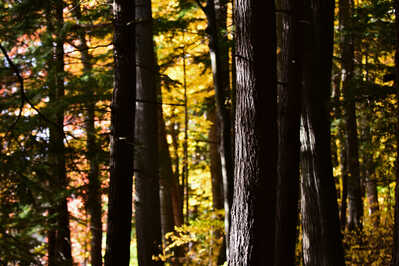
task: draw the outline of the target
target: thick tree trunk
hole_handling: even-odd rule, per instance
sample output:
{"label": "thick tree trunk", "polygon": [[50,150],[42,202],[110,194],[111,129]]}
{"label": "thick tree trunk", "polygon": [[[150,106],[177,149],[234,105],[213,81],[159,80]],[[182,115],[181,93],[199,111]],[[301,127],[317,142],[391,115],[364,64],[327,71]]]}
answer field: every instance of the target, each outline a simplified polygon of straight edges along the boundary
{"label": "thick tree trunk", "polygon": [[110,161],[110,179],[107,230],[107,236],[105,262],[105,266],[118,265],[129,265],[130,255],[131,225],[132,211],[132,188],[134,139],[135,105],[136,66],[135,57],[135,23],[133,23],[135,15],[134,10],[134,2],[126,0],[114,0],[113,4],[114,20],[114,87],[111,108]]}
{"label": "thick tree trunk", "polygon": [[295,265],[295,251],[297,235],[298,211],[299,185],[300,178],[299,173],[299,151],[300,147],[299,136],[300,114],[300,100],[301,92],[300,73],[302,47],[301,42],[302,38],[301,27],[297,27],[298,14],[300,14],[301,7],[298,1],[284,0],[280,0],[276,9],[288,11],[279,13],[277,19],[278,24],[277,37],[278,47],[281,49],[277,59],[278,72],[277,70],[278,82],[278,116],[279,125],[278,129],[279,151],[277,168],[278,172],[276,208],[276,228],[275,261],[274,265]]}
{"label": "thick tree trunk", "polygon": [[360,182],[359,158],[356,116],[356,106],[353,91],[351,87],[353,82],[354,68],[354,49],[353,38],[350,27],[352,26],[352,10],[353,8],[349,0],[339,0],[339,9],[343,35],[341,46],[342,54],[343,87],[345,103],[344,104],[344,116],[346,121],[347,143],[347,154],[349,175],[348,176],[348,211],[348,228],[351,230],[362,228],[363,207]]}
{"label": "thick tree trunk", "polygon": [[[55,14],[53,19],[57,21],[54,28],[51,26],[52,22],[52,17],[48,16],[49,30],[50,34],[56,34],[54,59],[50,59],[49,66],[49,71],[50,79],[49,84],[50,90],[50,103],[56,105],[56,110],[52,117],[51,121],[55,124],[49,125],[50,137],[49,157],[53,168],[53,178],[50,182],[52,188],[55,194],[54,198],[56,199],[53,210],[51,214],[55,215],[53,226],[49,233],[49,252],[48,261],[50,266],[61,265],[72,265],[73,262],[71,252],[69,217],[66,194],[65,191],[68,183],[67,179],[65,161],[64,132],[64,102],[62,102],[64,97],[64,79],[65,75],[64,66],[64,34],[62,31],[64,23],[63,14],[64,2],[61,0],[57,0],[52,7],[50,1],[50,15],[54,7]],[[53,28],[56,32],[52,32]]]}
{"label": "thick tree trunk", "polygon": [[[229,257],[229,265],[272,265],[274,256],[275,206],[275,190],[277,175],[277,127],[276,122],[277,118],[276,57],[274,1],[262,1],[244,0],[235,2],[236,48],[237,84],[237,100],[235,126],[235,164],[234,199],[232,210]],[[266,34],[270,39],[264,38]]]}
{"label": "thick tree trunk", "polygon": [[[89,163],[88,179],[89,181],[86,203],[87,208],[90,219],[90,231],[91,235],[90,246],[90,261],[93,266],[102,266],[102,221],[101,198],[101,183],[99,173],[99,166],[98,157],[99,151],[96,139],[95,120],[95,101],[92,96],[95,95],[95,80],[91,76],[93,68],[92,63],[93,58],[89,52],[89,48],[87,44],[86,35],[84,31],[79,31],[78,36],[80,43],[79,48],[81,55],[81,60],[83,64],[83,73],[90,78],[83,88],[86,98],[87,96],[85,105],[87,109],[85,120],[85,127],[87,139],[86,142],[86,156]],[[75,0],[75,7],[73,11],[78,24],[82,18],[80,4]]]}
{"label": "thick tree trunk", "polygon": [[135,126],[136,142],[138,145],[136,152],[139,155],[135,157],[135,207],[137,250],[139,265],[164,265],[161,260],[156,261],[151,258],[160,254],[162,245],[161,236],[160,202],[159,191],[159,169],[158,146],[158,118],[157,93],[155,80],[156,74],[153,37],[152,36],[152,24],[151,1],[147,0],[136,0],[136,20],[141,22],[136,25],[136,56],[138,64],[137,69],[137,98],[141,100],[136,104],[136,117]]}
{"label": "thick tree trunk", "polygon": [[338,210],[335,185],[332,173],[330,142],[330,123],[328,105],[330,94],[333,35],[334,0],[323,1],[313,1],[305,4],[303,18],[300,22],[304,30],[303,73],[303,86],[301,128],[301,172],[302,176],[301,187],[301,204],[303,243],[303,255],[304,265],[321,266],[344,265],[344,257],[338,215]]}
{"label": "thick tree trunk", "polygon": [[[395,208],[394,225],[393,236],[394,244],[393,242],[392,258],[391,265],[394,266],[399,265],[399,107],[396,114],[398,122],[397,123],[397,127],[396,131],[397,133],[396,137],[397,145],[396,171],[395,203]],[[395,16],[396,40],[395,63],[395,86],[398,87],[399,85],[399,0],[394,0]],[[399,90],[397,90],[396,98],[399,99]]]}

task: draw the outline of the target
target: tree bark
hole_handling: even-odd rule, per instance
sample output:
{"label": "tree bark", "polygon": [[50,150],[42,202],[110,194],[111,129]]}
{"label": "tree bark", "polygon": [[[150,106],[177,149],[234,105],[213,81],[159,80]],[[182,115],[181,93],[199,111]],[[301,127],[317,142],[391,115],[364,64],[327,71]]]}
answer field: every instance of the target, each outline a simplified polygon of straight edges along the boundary
{"label": "tree bark", "polygon": [[354,51],[353,36],[350,28],[352,25],[352,12],[353,6],[351,5],[349,0],[339,0],[339,14],[341,22],[343,36],[341,45],[342,57],[343,86],[344,96],[344,117],[346,122],[347,144],[348,173],[348,221],[347,225],[349,230],[362,229],[363,205],[360,181],[359,158],[358,143],[356,117],[356,110],[355,99],[352,87],[353,86],[354,66]]}
{"label": "tree bark", "polygon": [[105,262],[105,266],[116,265],[129,265],[130,255],[131,225],[132,207],[132,190],[134,134],[136,89],[135,91],[136,80],[135,43],[135,23],[133,23],[135,16],[134,2],[126,0],[114,0],[113,4],[114,20],[114,88],[111,107],[110,161],[110,179],[107,230],[107,236]]}
{"label": "tree bark", "polygon": [[[235,166],[234,197],[232,211],[229,257],[228,259],[229,265],[266,265],[273,264],[275,219],[271,218],[275,216],[275,190],[277,175],[276,165],[277,161],[277,110],[276,103],[277,99],[276,84],[276,47],[274,1],[264,1],[244,0],[235,2],[236,48],[237,84],[237,100],[235,126]],[[266,34],[270,39],[264,38]]]}
{"label": "tree bark", "polygon": [[159,185],[158,131],[158,112],[156,83],[155,82],[156,74],[153,37],[152,36],[152,24],[151,1],[147,0],[136,0],[136,20],[141,22],[136,24],[136,56],[138,64],[137,69],[137,98],[143,101],[136,103],[136,117],[135,126],[136,142],[138,145],[136,152],[140,155],[135,157],[135,208],[137,249],[138,261],[138,265],[164,265],[161,260],[156,261],[151,258],[162,253],[161,228]]}
{"label": "tree bark", "polygon": [[300,176],[299,175],[299,151],[300,147],[299,136],[300,117],[301,75],[301,66],[302,38],[301,27],[297,27],[297,22],[302,8],[298,1],[284,0],[279,0],[277,10],[285,10],[289,13],[278,13],[277,21],[278,23],[277,40],[280,51],[277,58],[278,94],[278,140],[279,150],[277,172],[278,172],[276,210],[276,228],[275,261],[274,265],[295,265],[295,251],[297,235],[299,187]]}
{"label": "tree bark", "polygon": [[302,176],[301,187],[301,206],[303,241],[303,255],[304,265],[326,266],[331,265],[344,265],[344,257],[338,215],[338,210],[335,185],[332,173],[330,138],[330,123],[328,106],[330,94],[333,39],[333,24],[334,4],[333,0],[324,1],[317,0],[305,2],[304,11],[300,22],[304,32],[303,39],[304,43],[302,80],[303,86],[302,103],[301,126],[300,136],[301,140],[301,172]]}
{"label": "tree bark", "polygon": [[[49,34],[56,34],[53,58],[49,60],[49,73],[50,103],[57,107],[52,117],[53,124],[49,125],[50,139],[49,156],[51,164],[53,168],[53,178],[50,182],[51,187],[54,191],[54,206],[50,212],[50,215],[56,215],[52,219],[54,224],[49,233],[49,250],[48,261],[50,266],[61,265],[72,265],[73,261],[71,253],[70,233],[69,222],[69,216],[67,203],[66,192],[68,182],[66,172],[65,160],[64,133],[64,120],[65,104],[63,101],[65,91],[64,82],[65,77],[64,62],[64,47],[65,36],[62,31],[64,24],[63,12],[64,4],[63,0],[57,0],[53,2],[49,2],[48,18]],[[52,19],[56,21],[54,28],[52,24]],[[55,12],[54,16],[51,12]]]}
{"label": "tree bark", "polygon": [[[83,74],[89,77],[88,81],[84,83],[84,93],[87,98],[85,104],[86,108],[85,127],[87,139],[86,142],[86,157],[89,163],[88,179],[89,181],[86,204],[90,219],[90,231],[91,235],[90,246],[90,261],[93,266],[102,266],[102,221],[101,198],[101,183],[99,173],[99,161],[98,157],[99,151],[96,138],[95,121],[95,100],[94,100],[96,81],[91,75],[93,70],[92,63],[93,57],[89,52],[89,48],[87,44],[86,35],[84,31],[79,31],[78,36],[80,43],[79,48],[81,55],[81,59],[83,66]],[[81,7],[78,1],[75,1],[73,12],[78,24],[82,18]]]}

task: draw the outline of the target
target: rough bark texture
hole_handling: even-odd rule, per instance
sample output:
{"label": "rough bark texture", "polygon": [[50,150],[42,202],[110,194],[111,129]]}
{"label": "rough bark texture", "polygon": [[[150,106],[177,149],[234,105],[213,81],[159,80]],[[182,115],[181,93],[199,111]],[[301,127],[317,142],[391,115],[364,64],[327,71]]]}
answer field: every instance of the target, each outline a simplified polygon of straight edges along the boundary
{"label": "rough bark texture", "polygon": [[[235,2],[236,50],[237,82],[237,100],[235,126],[235,171],[234,194],[230,236],[229,265],[272,265],[274,253],[275,209],[275,188],[277,176],[276,164],[277,160],[277,148],[276,71],[275,18],[273,1],[264,1],[244,0]],[[265,35],[271,38],[264,38]]]}
{"label": "rough bark texture", "polygon": [[[86,142],[86,157],[89,163],[88,179],[89,181],[86,203],[88,213],[90,217],[90,231],[91,235],[90,244],[90,261],[93,266],[102,266],[102,221],[101,198],[101,184],[99,172],[99,161],[98,157],[99,151],[96,139],[95,120],[95,101],[92,96],[95,95],[95,80],[91,75],[93,68],[92,56],[89,52],[89,48],[87,44],[86,35],[84,31],[79,31],[78,36],[80,43],[79,48],[81,55],[81,60],[83,64],[83,73],[89,77],[88,81],[83,84],[83,92],[86,97],[85,107],[86,107],[85,127],[87,139]],[[78,1],[75,1],[73,12],[78,24],[82,18],[80,5]]]}
{"label": "rough bark texture", "polygon": [[136,79],[135,44],[134,15],[134,2],[126,0],[114,0],[113,4],[114,20],[114,88],[111,107],[110,166],[110,177],[109,198],[107,228],[107,235],[105,265],[109,266],[114,265],[129,265],[130,253],[132,204],[133,151],[134,145],[135,101],[136,96],[135,91]]}
{"label": "rough bark texture", "polygon": [[136,230],[138,265],[163,265],[163,261],[154,261],[151,257],[161,254],[162,245],[161,238],[161,227],[160,208],[159,185],[158,132],[158,114],[157,95],[155,79],[156,68],[155,67],[154,45],[152,35],[152,24],[151,1],[147,0],[136,0],[136,10],[135,8],[136,20],[142,21],[136,25],[137,89],[137,98],[141,100],[136,104],[136,126],[135,130],[137,147],[135,161],[135,196],[134,198],[135,208]]}
{"label": "rough bark texture", "polygon": [[295,265],[295,250],[297,234],[298,212],[299,184],[300,179],[299,172],[299,151],[300,147],[299,136],[300,114],[300,97],[301,93],[300,74],[302,45],[301,41],[302,35],[300,31],[302,27],[297,27],[298,15],[302,8],[298,1],[286,0],[279,0],[277,10],[284,10],[289,12],[277,13],[277,43],[280,50],[277,59],[278,72],[277,70],[278,84],[278,137],[279,151],[277,168],[278,172],[276,208],[276,228],[275,261],[274,265]]}
{"label": "rough bark texture", "polygon": [[[397,145],[396,171],[395,203],[395,211],[393,237],[394,242],[393,246],[392,257],[391,265],[394,266],[399,265],[399,144],[398,146],[399,140],[399,120],[398,118],[397,127],[397,133],[396,137]],[[395,16],[396,40],[395,63],[395,86],[398,87],[399,85],[399,0],[394,0]],[[399,107],[396,116],[399,118]],[[397,92],[396,96],[399,100],[399,92]]]}
{"label": "rough bark texture", "polygon": [[[67,181],[65,161],[64,132],[64,103],[62,102],[64,95],[64,79],[65,75],[64,66],[64,50],[63,46],[65,37],[62,31],[64,23],[63,14],[64,2],[61,0],[57,0],[53,2],[49,2],[50,7],[48,20],[49,28],[49,33],[56,34],[54,53],[54,59],[50,59],[49,66],[49,71],[50,103],[56,106],[55,113],[50,117],[53,124],[49,125],[50,137],[49,157],[52,168],[53,179],[50,182],[51,187],[54,191],[54,206],[49,214],[57,215],[52,219],[52,227],[49,233],[49,248],[48,261],[50,266],[61,265],[72,265],[73,262],[71,252],[69,218],[66,195]],[[52,12],[54,12],[55,28],[51,24]]]}
{"label": "rough bark texture", "polygon": [[350,2],[350,0],[340,0],[339,5],[340,19],[342,27],[342,33],[343,35],[341,47],[342,53],[342,65],[343,77],[342,77],[344,96],[344,117],[346,121],[347,144],[348,174],[348,221],[347,225],[350,230],[362,228],[363,207],[360,181],[359,158],[357,129],[356,118],[356,107],[352,88],[354,72],[354,49],[353,38],[350,27],[352,26],[352,11],[353,7]]}
{"label": "rough bark texture", "polygon": [[344,265],[344,257],[338,215],[338,208],[336,198],[336,191],[332,171],[330,144],[330,123],[328,105],[330,95],[333,34],[333,22],[334,0],[313,0],[305,3],[303,17],[301,21],[304,34],[303,39],[304,43],[303,60],[303,75],[302,79],[303,85],[301,122],[301,172],[302,176],[301,187],[301,206],[303,241],[303,257],[304,265],[321,266]]}

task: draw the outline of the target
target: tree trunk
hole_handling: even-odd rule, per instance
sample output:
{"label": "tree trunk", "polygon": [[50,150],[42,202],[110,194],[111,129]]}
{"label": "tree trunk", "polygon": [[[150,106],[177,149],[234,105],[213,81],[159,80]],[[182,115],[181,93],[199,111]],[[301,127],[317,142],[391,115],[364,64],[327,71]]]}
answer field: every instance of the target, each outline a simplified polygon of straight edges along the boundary
{"label": "tree trunk", "polygon": [[[229,67],[229,58],[227,42],[227,36],[225,33],[227,30],[226,24],[227,20],[227,0],[208,0],[205,8],[199,3],[203,10],[207,18],[208,25],[207,30],[209,41],[209,47],[213,77],[213,83],[215,90],[215,95],[220,134],[220,146],[219,146],[223,183],[225,218],[225,235],[229,236],[231,206],[233,201],[234,167],[231,134],[231,122],[230,113],[226,105],[226,95],[230,90]],[[228,237],[225,238],[228,247]],[[228,254],[228,249],[225,253]]]}
{"label": "tree trunk", "polygon": [[[86,204],[90,219],[90,231],[91,235],[90,246],[90,261],[93,266],[102,266],[102,221],[101,198],[101,183],[99,173],[99,164],[98,157],[99,151],[96,139],[95,120],[95,101],[92,96],[95,95],[95,79],[91,76],[93,68],[92,56],[89,52],[89,48],[87,44],[86,35],[84,31],[79,31],[78,36],[80,43],[79,48],[81,55],[81,60],[83,64],[83,73],[90,78],[83,86],[86,101],[85,105],[87,109],[85,120],[85,127],[87,139],[86,142],[86,156],[89,163],[88,179],[89,181]],[[73,12],[78,24],[82,18],[81,11],[81,7],[78,1],[75,1]]]}
{"label": "tree trunk", "polygon": [[[396,114],[397,118],[396,140],[397,142],[396,148],[397,146],[396,170],[396,176],[395,199],[395,208],[394,223],[393,238],[394,242],[393,244],[392,257],[391,266],[399,265],[399,144],[399,107]],[[395,16],[396,41],[395,62],[395,87],[399,87],[399,0],[394,0]],[[397,90],[396,98],[399,99],[399,90]]]}
{"label": "tree trunk", "polygon": [[136,0],[136,20],[142,21],[136,25],[136,56],[138,64],[137,69],[137,98],[141,100],[136,104],[136,117],[135,126],[136,142],[138,145],[136,152],[140,155],[135,157],[135,209],[137,248],[138,262],[139,265],[163,265],[162,260],[154,261],[151,257],[160,255],[162,246],[161,235],[160,200],[159,193],[159,169],[158,146],[158,113],[156,84],[155,81],[156,74],[153,37],[152,36],[152,24],[151,1],[147,0]]}
{"label": "tree trunk", "polygon": [[[178,141],[179,137],[180,125],[177,121],[176,123],[172,123],[171,128],[172,145],[174,154],[174,167],[175,171],[174,172],[175,180],[171,186],[173,214],[174,216],[174,221],[176,226],[180,226],[184,223],[183,208],[184,191],[182,186],[179,180],[180,171],[179,170],[179,158],[178,149],[179,145]],[[165,137],[166,139],[166,134]]]}
{"label": "tree trunk", "polygon": [[371,171],[367,171],[367,179],[366,190],[369,207],[369,214],[374,227],[378,227],[380,219],[379,218],[379,211],[378,194],[376,181],[374,177],[372,175]]}
{"label": "tree trunk", "polygon": [[[276,102],[277,98],[276,85],[276,47],[274,1],[262,1],[244,0],[235,2],[236,48],[237,84],[237,100],[235,126],[235,165],[234,198],[231,223],[229,265],[273,265],[274,245],[275,217],[275,190],[277,175],[276,165],[277,161],[277,109]],[[266,34],[270,39],[264,38]]]}
{"label": "tree trunk", "polygon": [[[159,108],[158,118],[159,122],[159,136],[160,140],[159,145],[160,166],[161,212],[162,234],[174,231],[174,226],[181,226],[183,223],[182,202],[180,193],[178,176],[173,173],[172,162],[167,141],[166,129],[165,128],[165,123],[162,112],[162,108]],[[172,265],[181,265],[178,260],[184,256],[184,251],[183,247],[177,247],[173,249],[174,254],[175,254],[171,261],[167,261]],[[165,240],[165,244],[169,243]],[[158,96],[161,96],[160,91]]]}
{"label": "tree trunk", "polygon": [[301,206],[303,241],[303,255],[304,265],[321,266],[344,265],[344,257],[338,215],[338,210],[335,185],[332,172],[330,141],[330,123],[328,105],[330,91],[333,39],[333,24],[334,0],[323,1],[313,1],[305,4],[303,16],[300,22],[304,32],[303,39],[304,43],[302,80],[303,86],[301,124],[301,172],[302,176],[301,187]]}
{"label": "tree trunk", "polygon": [[136,79],[135,44],[135,23],[132,23],[135,17],[134,2],[126,0],[114,0],[113,4],[114,20],[114,88],[111,107],[110,164],[110,179],[107,228],[107,235],[105,265],[129,265],[130,255],[131,224],[132,208],[132,190],[134,135],[135,111],[135,101],[136,97],[135,92]]}
{"label": "tree trunk", "polygon": [[341,46],[342,56],[343,77],[344,105],[344,117],[346,121],[347,139],[347,149],[348,169],[349,173],[348,178],[348,211],[348,229],[353,230],[362,228],[363,207],[360,180],[359,159],[357,130],[356,117],[356,108],[353,90],[351,86],[353,86],[354,64],[354,49],[353,38],[350,27],[352,26],[352,10],[353,8],[349,0],[339,0],[339,9],[343,35]]}
{"label": "tree trunk", "polygon": [[159,141],[158,145],[159,151],[160,178],[160,194],[161,222],[162,234],[164,238],[165,234],[174,230],[174,219],[172,203],[172,183],[175,177],[173,173],[172,164],[168,144],[166,138],[165,122],[164,121],[162,111],[162,107],[158,107],[158,117]]}
{"label": "tree trunk", "polygon": [[[212,193],[213,209],[218,210],[223,209],[226,198],[225,197],[223,189],[223,181],[222,168],[219,151],[221,134],[220,133],[220,124],[216,115],[214,106],[212,106],[208,112],[208,117],[212,124],[211,125],[208,134],[209,146],[210,166],[212,189]],[[226,260],[227,247],[226,243],[227,241],[225,233],[223,236],[223,243],[220,250],[218,257],[217,264],[219,265],[223,264]],[[215,237],[220,237],[221,232],[217,232],[218,235]]]}
{"label": "tree trunk", "polygon": [[222,173],[220,156],[219,152],[220,138],[220,133],[219,122],[215,112],[214,107],[210,107],[213,109],[208,111],[208,116],[211,123],[208,134],[209,146],[210,168],[211,176],[212,192],[212,196],[213,208],[217,210],[224,208],[223,180]]}
{"label": "tree trunk", "polygon": [[348,170],[347,155],[345,146],[345,141],[344,139],[342,144],[341,144],[343,147],[340,152],[341,152],[340,157],[341,155],[341,162],[342,182],[342,188],[341,201],[340,220],[341,228],[345,230],[347,219],[347,215],[346,217],[347,211],[347,197],[348,177]]}
{"label": "tree trunk", "polygon": [[[53,210],[49,214],[55,216],[53,226],[49,233],[49,252],[48,261],[50,266],[61,265],[65,266],[73,264],[71,250],[69,220],[69,216],[67,204],[66,191],[68,182],[67,179],[65,162],[64,131],[64,110],[65,103],[63,102],[64,94],[64,80],[65,76],[64,65],[64,48],[63,48],[65,37],[62,31],[64,24],[63,14],[64,2],[61,0],[54,1],[54,6],[50,5],[48,21],[49,29],[49,34],[56,34],[55,45],[53,57],[49,62],[49,73],[50,101],[56,108],[51,120],[54,124],[49,125],[50,139],[49,156],[53,170],[53,178],[50,182],[51,187],[54,191],[54,197],[55,201]],[[52,26],[52,12],[55,12],[54,16],[54,20],[56,20],[55,27]]]}
{"label": "tree trunk", "polygon": [[300,115],[300,98],[301,94],[300,73],[302,45],[301,44],[302,37],[301,28],[296,26],[301,7],[298,1],[284,0],[279,0],[277,10],[286,10],[288,13],[283,12],[279,13],[277,18],[278,26],[277,34],[278,47],[281,48],[277,58],[278,91],[278,119],[279,125],[278,130],[279,150],[277,172],[278,172],[276,210],[276,228],[275,261],[274,265],[295,265],[295,251],[297,235],[298,211],[299,185],[300,178],[299,173],[299,152],[300,146],[299,137]]}

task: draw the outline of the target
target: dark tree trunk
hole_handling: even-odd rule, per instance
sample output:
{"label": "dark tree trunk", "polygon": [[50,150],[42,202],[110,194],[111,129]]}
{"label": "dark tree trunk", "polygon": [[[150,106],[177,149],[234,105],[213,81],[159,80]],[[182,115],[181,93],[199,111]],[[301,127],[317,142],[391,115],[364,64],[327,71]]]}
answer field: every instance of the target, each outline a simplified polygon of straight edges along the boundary
{"label": "dark tree trunk", "polygon": [[303,83],[301,129],[301,172],[302,176],[301,187],[301,204],[303,243],[303,255],[304,265],[321,266],[344,265],[344,257],[338,215],[338,210],[335,185],[332,173],[330,142],[330,122],[328,106],[329,106],[333,39],[333,24],[334,0],[316,0],[305,3],[304,12],[300,22],[303,28],[304,49],[303,54]]}
{"label": "dark tree trunk", "polygon": [[356,108],[354,95],[352,87],[353,86],[354,64],[354,51],[353,36],[350,28],[352,25],[352,10],[353,8],[349,0],[339,0],[339,8],[341,24],[343,28],[342,31],[343,36],[341,45],[342,57],[343,76],[344,106],[344,117],[346,121],[347,144],[348,174],[348,211],[348,228],[351,230],[362,228],[363,207],[360,181],[359,158],[356,116]]}
{"label": "dark tree trunk", "polygon": [[[102,221],[101,198],[101,183],[99,173],[99,161],[98,157],[99,151],[96,139],[95,120],[95,101],[92,96],[95,95],[95,79],[91,76],[93,68],[92,56],[89,52],[89,48],[87,44],[86,35],[84,31],[79,31],[78,36],[80,43],[79,48],[81,55],[81,60],[83,64],[83,69],[84,75],[88,76],[89,80],[83,85],[84,94],[86,98],[85,106],[87,108],[85,120],[85,126],[87,139],[86,142],[86,156],[89,163],[88,179],[89,181],[86,203],[87,208],[90,218],[90,231],[91,235],[90,246],[90,261],[93,266],[102,266]],[[80,4],[75,0],[75,7],[73,11],[78,24],[82,18]]]}
{"label": "dark tree trunk", "polygon": [[[49,252],[48,261],[50,266],[63,265],[72,265],[73,262],[71,252],[69,217],[66,194],[67,184],[67,179],[65,162],[64,131],[64,109],[65,104],[63,101],[65,91],[64,82],[65,75],[64,66],[64,48],[63,48],[65,37],[62,31],[64,24],[63,14],[64,2],[61,0],[57,0],[49,3],[50,7],[49,14],[54,13],[55,27],[51,27],[52,21],[52,16],[48,16],[49,30],[49,34],[56,34],[54,55],[49,64],[49,70],[50,103],[56,105],[56,110],[51,119],[53,124],[49,125],[50,137],[49,157],[53,168],[53,177],[50,184],[54,192],[54,207],[50,214],[55,215],[53,222],[53,226],[49,233]],[[50,5],[54,2],[54,6]]]}
{"label": "dark tree trunk", "polygon": [[213,109],[208,111],[209,121],[212,123],[209,129],[208,135],[209,145],[210,168],[211,176],[212,192],[212,196],[213,208],[217,210],[224,208],[223,180],[222,173],[220,156],[219,152],[220,138],[220,133],[219,122],[213,107],[210,107]]}
{"label": "dark tree trunk", "polygon": [[[223,209],[226,198],[225,197],[223,189],[223,181],[222,168],[219,151],[221,134],[220,133],[220,124],[216,115],[214,105],[208,112],[208,117],[212,124],[209,129],[208,135],[209,145],[210,167],[212,188],[212,194],[213,208],[216,210]],[[218,257],[217,264],[219,265],[223,264],[226,260],[226,247],[227,249],[226,240],[226,236],[224,233],[223,238],[223,243],[220,250]],[[220,231],[215,233],[220,234]],[[215,236],[219,237],[220,235]]]}
{"label": "dark tree trunk", "polygon": [[275,261],[274,265],[295,265],[295,251],[297,235],[298,211],[299,185],[300,178],[299,173],[299,152],[300,146],[299,137],[300,115],[301,78],[300,74],[302,46],[301,41],[302,40],[301,27],[297,27],[298,16],[301,12],[302,8],[299,1],[291,0],[279,0],[277,10],[285,10],[289,12],[278,13],[277,22],[278,22],[277,39],[280,50],[277,63],[278,69],[277,73],[278,79],[278,113],[279,117],[278,138],[279,151],[277,169],[278,174],[276,206],[276,228]]}
{"label": "dark tree trunk", "polygon": [[[399,265],[399,144],[398,146],[399,140],[399,107],[396,114],[398,122],[397,123],[397,127],[396,131],[397,133],[396,137],[397,145],[396,171],[395,203],[395,210],[394,223],[393,238],[394,242],[393,245],[392,258],[391,265],[394,266]],[[395,16],[396,40],[395,63],[395,86],[398,87],[399,85],[399,0],[394,0]],[[396,98],[399,99],[399,90],[397,90]]]}
{"label": "dark tree trunk", "polygon": [[341,203],[340,218],[341,228],[345,230],[347,219],[347,194],[348,178],[347,155],[345,146],[345,140],[343,140],[341,152],[340,157],[341,155],[341,162],[342,182],[342,186]]}
{"label": "dark tree trunk", "polygon": [[141,100],[136,104],[136,114],[135,129],[137,148],[135,152],[139,155],[135,157],[135,212],[138,264],[146,266],[149,265],[163,265],[162,260],[155,261],[151,257],[161,254],[162,241],[161,240],[161,219],[160,215],[159,176],[158,139],[158,112],[156,82],[155,83],[156,74],[153,38],[152,35],[152,24],[151,1],[147,0],[136,0],[136,20],[142,21],[136,25],[136,56],[138,65],[137,68],[137,98]]}
{"label": "dark tree trunk", "polygon": [[132,23],[135,17],[134,8],[134,2],[126,0],[114,0],[113,4],[114,20],[114,88],[111,107],[110,164],[110,177],[109,198],[107,228],[107,235],[105,265],[129,265],[130,255],[131,226],[132,210],[132,190],[134,137],[135,107],[136,64],[135,59],[135,23]]}
{"label": "dark tree trunk", "polygon": [[[235,2],[235,15],[236,35],[237,99],[235,126],[235,166],[234,199],[232,210],[229,257],[229,265],[272,265],[274,253],[275,209],[275,189],[277,177],[277,126],[276,57],[274,1],[263,1],[244,0]],[[263,37],[268,35],[270,39]]]}
{"label": "dark tree trunk", "polygon": [[[227,7],[227,0],[208,0],[205,8],[198,2],[206,15],[208,24],[207,30],[209,41],[209,46],[215,92],[215,96],[220,133],[220,144],[219,149],[220,153],[223,181],[224,202],[225,214],[225,231],[227,237],[229,235],[231,206],[233,201],[234,179],[234,166],[232,146],[231,135],[231,119],[230,113],[226,105],[226,95],[230,90],[229,67],[229,62],[227,40],[226,29]],[[228,237],[225,238],[228,247]],[[225,253],[228,254],[228,249]]]}

